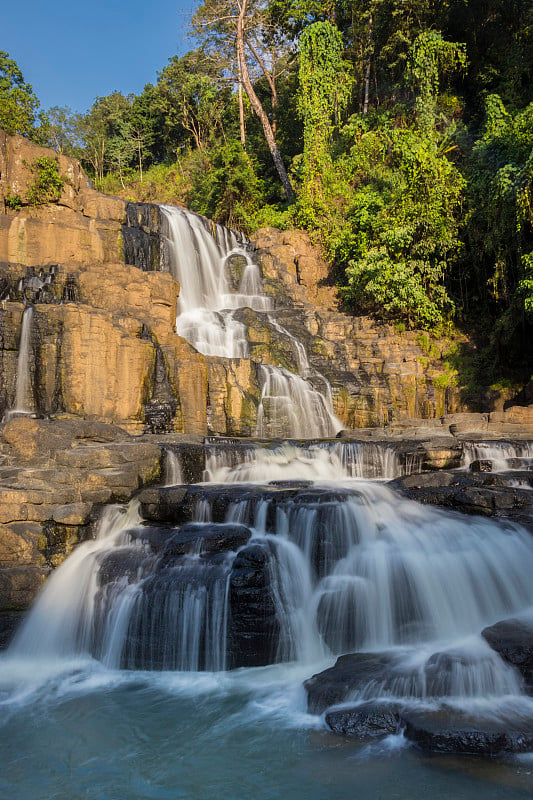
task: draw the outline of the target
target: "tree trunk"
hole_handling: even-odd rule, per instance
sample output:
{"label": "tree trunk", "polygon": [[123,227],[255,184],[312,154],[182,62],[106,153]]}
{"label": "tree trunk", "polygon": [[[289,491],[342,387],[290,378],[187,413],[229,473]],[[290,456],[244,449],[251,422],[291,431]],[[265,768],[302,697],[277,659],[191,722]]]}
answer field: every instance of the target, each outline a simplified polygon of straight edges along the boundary
{"label": "tree trunk", "polygon": [[242,76],[244,88],[249,98],[253,109],[261,123],[266,141],[288,200],[293,200],[295,195],[281,157],[269,119],[263,108],[261,103],[254,90],[250,79],[245,57],[244,42],[244,21],[247,0],[239,0],[239,13],[237,21],[237,49],[239,64]]}
{"label": "tree trunk", "polygon": [[248,37],[246,37],[246,41],[253,55],[260,67],[269,85],[272,99],[272,118],[271,125],[274,138],[277,133],[277,120],[278,98],[277,90],[273,74],[269,72],[263,60]]}
{"label": "tree trunk", "polygon": [[373,20],[372,14],[370,15],[369,22],[368,45],[367,43],[368,51],[368,57],[366,66],[365,85],[363,112],[366,116],[368,112],[369,100],[369,92],[371,73],[372,51],[372,42]]}
{"label": "tree trunk", "polygon": [[240,62],[239,54],[237,51],[238,79],[238,96],[239,118],[239,122],[240,140],[244,150],[246,146],[246,136],[244,114],[243,92],[242,81],[242,72]]}

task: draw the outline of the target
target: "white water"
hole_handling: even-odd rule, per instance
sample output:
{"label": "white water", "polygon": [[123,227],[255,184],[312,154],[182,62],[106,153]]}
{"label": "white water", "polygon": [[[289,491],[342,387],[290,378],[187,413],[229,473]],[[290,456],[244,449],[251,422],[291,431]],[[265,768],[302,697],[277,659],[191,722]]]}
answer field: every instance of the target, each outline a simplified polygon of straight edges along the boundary
{"label": "white water", "polygon": [[[161,206],[168,228],[166,259],[173,275],[180,284],[176,330],[199,351],[206,355],[228,358],[249,358],[246,327],[235,318],[235,310],[245,307],[266,313],[271,307],[271,300],[263,294],[259,268],[235,233],[215,224],[209,231],[205,220],[190,212],[172,206]],[[286,436],[315,438],[333,436],[342,426],[333,413],[331,389],[327,380],[310,367],[303,345],[269,316],[269,323],[292,343],[300,373],[296,375],[280,367],[261,365],[262,393],[258,410],[256,434],[262,437]],[[245,261],[245,265],[237,291],[232,291],[227,273],[229,260],[237,256]]]}
{"label": "white water", "polygon": [[[351,705],[375,698],[399,699],[403,706],[465,710],[484,719],[523,721],[526,727],[533,716],[533,701],[523,693],[517,674],[489,648],[479,634],[485,626],[508,616],[531,618],[533,559],[532,536],[515,525],[452,514],[404,500],[383,485],[354,479],[327,483],[320,475],[333,469],[328,446],[288,456],[284,473],[281,447],[274,457],[276,479],[294,481],[314,474],[316,484],[286,490],[247,483],[225,517],[252,526],[254,544],[274,553],[269,566],[280,631],[274,666],[224,671],[228,599],[226,578],[234,555],[198,568],[201,557],[194,553],[182,563],[182,583],[139,614],[141,587],[152,579],[157,558],[134,534],[140,528],[137,507],[107,509],[96,540],[80,546],[50,579],[8,654],[0,657],[0,793],[15,800],[41,796],[67,798],[141,797],[234,800],[246,795],[265,800],[284,794],[292,800],[350,800],[355,782],[364,798],[425,800],[429,789],[436,800],[460,797],[469,800],[526,800],[531,796],[530,761],[506,766],[466,761],[464,775],[457,761],[421,758],[398,735],[370,745],[347,744],[323,735],[321,718],[307,714],[303,680],[333,664],[336,654],[354,651],[379,652],[390,666],[347,698]],[[163,629],[169,651],[156,653],[160,669],[166,656],[174,671],[152,672],[115,669],[140,660],[135,650],[137,632],[152,642],[139,666],[151,667],[152,647],[160,649]],[[198,515],[207,521],[215,511],[207,484]],[[124,557],[130,567],[106,583],[99,578],[102,568],[110,575]],[[128,646],[125,640],[133,616],[139,621]],[[203,672],[203,650],[210,651],[210,671]],[[268,463],[256,458],[253,468],[260,472]]]}
{"label": "white water", "polygon": [[[167,246],[169,266],[173,275],[180,284],[180,293],[176,326],[177,332],[185,338],[198,350],[204,354],[229,358],[245,358],[248,354],[245,327],[233,317],[233,310],[246,306],[259,311],[266,311],[270,306],[270,299],[263,295],[258,267],[251,259],[242,242],[235,233],[221,226],[213,224],[211,233],[206,227],[206,220],[192,213],[172,206],[161,206],[168,228]],[[231,293],[227,272],[227,263],[235,255],[245,260],[246,265],[237,292]]]}
{"label": "white water", "polygon": [[165,449],[164,471],[165,479],[164,486],[171,486],[178,485],[183,483],[183,475],[181,462],[179,454],[170,449]]}
{"label": "white water", "polygon": [[30,369],[31,361],[31,338],[35,315],[35,311],[32,306],[28,306],[24,311],[22,316],[21,329],[16,375],[16,390],[14,406],[8,413],[7,417],[17,414],[32,414],[35,410],[35,404],[31,379]]}
{"label": "white water", "polygon": [[[280,494],[258,487],[229,506],[225,520],[251,526],[254,541],[271,552],[270,567],[273,597],[281,630],[275,660],[299,662],[311,671],[324,660],[345,652],[384,652],[393,664],[388,675],[363,687],[354,699],[389,697],[439,703],[445,698],[466,708],[489,698],[493,706],[521,697],[520,678],[482,641],[481,629],[503,618],[530,613],[533,602],[533,541],[529,533],[512,524],[500,524],[481,518],[466,518],[402,499],[385,486],[362,480],[333,484],[321,483]],[[138,529],[137,509],[131,507],[127,513],[110,512],[97,540],[81,546],[50,579],[35,608],[10,649],[11,658],[49,659],[93,655],[110,667],[127,667],[224,670],[228,613],[228,588],[234,554],[210,561],[192,554],[173,569],[170,584],[165,570],[156,570],[158,557],[128,532]],[[207,522],[212,516],[211,497],[207,485],[199,516]],[[124,577],[112,570],[126,558]],[[102,580],[101,569],[113,576]]]}
{"label": "white water", "polygon": [[495,441],[491,442],[479,442],[473,443],[465,442],[463,445],[463,463],[466,468],[475,460],[488,460],[492,462],[493,471],[505,471],[510,468],[508,462],[511,459],[525,459],[533,457],[533,445],[529,442],[516,442]]}
{"label": "white water", "polygon": [[389,479],[419,471],[424,454],[417,454],[401,458],[397,450],[387,443],[328,441],[302,444],[290,443],[266,447],[251,444],[244,446],[236,441],[234,447],[218,445],[215,439],[207,447],[205,480],[216,482],[265,481],[299,479],[322,481],[332,481],[352,478]]}

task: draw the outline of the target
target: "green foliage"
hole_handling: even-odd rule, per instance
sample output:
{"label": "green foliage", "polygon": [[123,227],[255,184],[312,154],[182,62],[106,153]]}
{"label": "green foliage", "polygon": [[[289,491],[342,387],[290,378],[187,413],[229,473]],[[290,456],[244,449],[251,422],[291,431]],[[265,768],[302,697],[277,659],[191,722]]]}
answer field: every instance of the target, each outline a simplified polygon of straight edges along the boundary
{"label": "green foliage", "polygon": [[65,178],[59,175],[59,163],[57,158],[43,156],[36,160],[31,166],[32,171],[35,175],[34,181],[30,187],[27,196],[27,201],[29,205],[42,205],[48,203],[58,202],[65,183]]}
{"label": "green foliage", "polygon": [[70,108],[54,106],[46,111],[46,124],[42,125],[41,137],[42,143],[50,147],[60,154],[76,157],[81,157],[82,153],[83,140],[81,134],[82,119],[80,114],[74,113]]}
{"label": "green foliage", "polygon": [[427,136],[436,124],[436,105],[442,76],[447,73],[466,68],[467,58],[464,44],[455,43],[444,40],[441,34],[433,30],[425,30],[415,40],[409,52],[406,74],[407,81],[416,89],[417,95],[415,104],[421,129]]}
{"label": "green foliage", "polygon": [[157,164],[149,167],[144,173],[142,182],[138,172],[130,172],[124,176],[125,189],[116,173],[111,172],[104,177],[100,185],[102,191],[111,194],[121,195],[129,200],[139,202],[151,202],[178,205],[185,205],[187,193],[190,187],[190,172],[192,159],[187,158],[168,164]]}
{"label": "green foliage", "polygon": [[524,276],[518,286],[518,291],[523,295],[524,308],[528,314],[533,314],[533,252],[522,256],[523,274]]}
{"label": "green foliage", "polygon": [[30,137],[35,131],[39,102],[31,86],[26,83],[16,62],[10,58],[7,52],[0,50],[0,128],[4,130],[9,134],[19,134]]}
{"label": "green foliage", "polygon": [[351,83],[349,68],[342,58],[343,47],[341,33],[328,21],[314,23],[305,29],[300,39],[300,83],[299,110],[304,124],[303,181],[299,196],[299,201],[302,219],[313,220],[315,208],[325,199],[325,174],[331,165],[331,147],[334,128],[348,100]]}
{"label": "green foliage", "polygon": [[442,323],[453,310],[453,303],[445,287],[445,280],[459,252],[458,219],[465,182],[458,170],[447,158],[445,141],[439,148],[433,139],[423,137],[417,128],[397,128],[387,123],[386,118],[368,131],[368,120],[355,117],[350,120],[343,133],[346,145],[353,136],[352,150],[338,160],[336,167],[346,183],[337,201],[341,212],[331,219],[325,241],[327,249],[338,265],[345,301],[352,308],[384,318],[402,320],[408,325],[431,329]]}
{"label": "green foliage", "polygon": [[252,160],[238,141],[231,141],[216,148],[208,154],[202,169],[193,178],[193,184],[188,197],[191,208],[196,211],[207,216],[217,222],[246,231],[251,229],[254,217],[258,210],[261,197],[261,186],[256,174]]}
{"label": "green foliage", "polygon": [[533,249],[533,220],[532,203],[533,181],[533,102],[517,114],[508,113],[498,95],[489,95],[486,100],[486,116],[483,134],[474,144],[469,171],[469,213],[467,229],[467,241],[472,254],[473,271],[471,276],[474,286],[490,300],[497,309],[510,304],[518,291],[527,296],[529,255]]}
{"label": "green foliage", "polygon": [[18,194],[12,194],[9,190],[4,200],[5,207],[13,210],[17,210],[22,207],[23,203],[21,196]]}

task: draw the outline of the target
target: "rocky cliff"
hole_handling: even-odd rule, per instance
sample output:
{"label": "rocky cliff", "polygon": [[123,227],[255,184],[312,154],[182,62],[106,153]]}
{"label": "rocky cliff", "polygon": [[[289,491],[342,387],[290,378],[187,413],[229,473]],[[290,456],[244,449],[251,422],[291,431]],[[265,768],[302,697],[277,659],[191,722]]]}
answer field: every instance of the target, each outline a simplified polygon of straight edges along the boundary
{"label": "rocky cliff", "polygon": [[[41,158],[56,159],[56,154],[22,139],[0,133],[0,362],[0,418],[5,418],[0,454],[0,610],[25,608],[46,574],[63,559],[75,542],[89,535],[100,504],[125,499],[160,475],[161,449],[149,435],[253,436],[260,399],[260,364],[272,364],[297,372],[297,356],[290,340],[261,312],[244,309],[238,312],[247,329],[250,358],[233,359],[203,356],[175,332],[176,305],[180,287],[167,270],[161,212],[156,205],[130,204],[94,191],[78,162],[60,155],[57,164],[64,186],[52,203],[31,204],[36,162]],[[273,299],[275,320],[306,347],[310,365],[331,382],[334,411],[346,429],[374,428],[419,417],[439,423],[443,415],[465,410],[460,394],[440,357],[443,345],[435,341],[429,349],[417,332],[398,333],[393,327],[339,313],[335,289],[329,283],[328,266],[305,233],[260,230],[251,242],[261,263],[265,290]],[[27,339],[28,396],[22,419],[12,412],[17,404],[17,379],[24,309],[34,307]],[[532,424],[532,410],[524,409],[513,417],[504,415],[501,422]]]}

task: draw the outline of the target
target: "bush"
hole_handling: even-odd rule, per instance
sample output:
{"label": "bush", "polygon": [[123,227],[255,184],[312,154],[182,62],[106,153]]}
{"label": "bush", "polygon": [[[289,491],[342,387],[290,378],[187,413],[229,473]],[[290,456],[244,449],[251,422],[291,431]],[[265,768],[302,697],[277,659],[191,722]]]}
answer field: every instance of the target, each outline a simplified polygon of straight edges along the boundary
{"label": "bush", "polygon": [[35,175],[35,179],[29,189],[27,197],[27,201],[29,205],[41,205],[52,202],[58,202],[60,198],[66,179],[59,174],[59,164],[58,159],[53,157],[43,156],[35,161],[32,165],[31,168]]}

